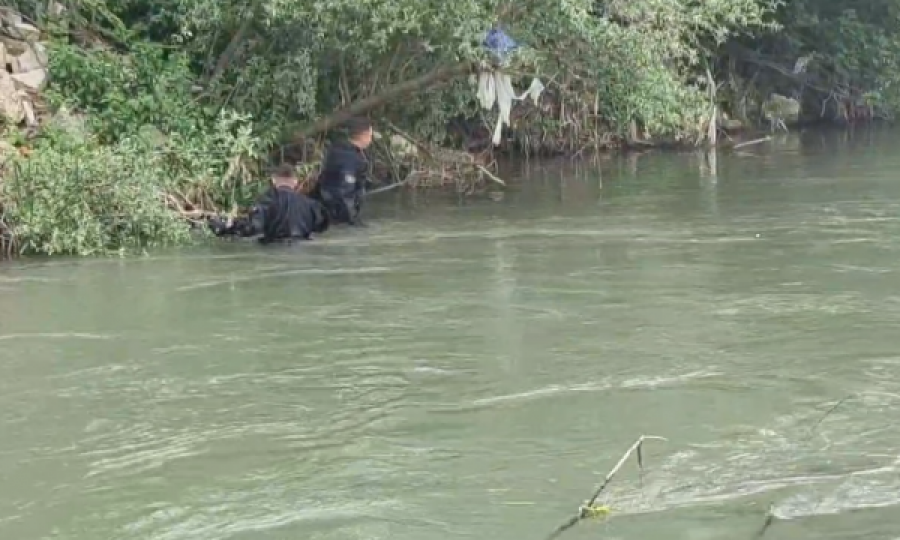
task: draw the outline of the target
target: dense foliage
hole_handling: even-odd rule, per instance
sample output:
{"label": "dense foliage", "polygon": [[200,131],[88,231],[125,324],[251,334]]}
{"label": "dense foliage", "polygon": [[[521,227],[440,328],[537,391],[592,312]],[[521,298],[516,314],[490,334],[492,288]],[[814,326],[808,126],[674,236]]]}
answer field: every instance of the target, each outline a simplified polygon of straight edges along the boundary
{"label": "dense foliage", "polygon": [[802,101],[804,117],[809,120],[822,118],[843,123],[875,118],[892,119],[900,107],[900,0],[869,0],[862,2],[847,0],[786,0],[779,3],[773,15],[782,31],[736,37],[718,51],[719,81],[728,83],[732,100],[729,104],[735,113],[753,115],[755,108],[773,91]]}
{"label": "dense foliage", "polygon": [[[300,143],[302,158],[331,125],[320,121],[340,109],[365,102],[358,112],[373,115],[382,130],[396,129],[428,144],[455,145],[494,121],[496,112],[480,110],[467,72],[485,57],[480,45],[486,31],[497,24],[523,45],[508,68],[519,84],[536,75],[548,86],[540,106],[517,105],[510,144],[531,150],[572,150],[636,139],[695,141],[701,139],[717,110],[753,123],[765,115],[765,102],[772,93],[795,98],[803,104],[804,116],[848,120],[875,115],[889,117],[900,105],[897,87],[900,0],[669,0],[461,0],[255,0],[236,2],[205,0],[70,0],[63,15],[51,16],[47,1],[15,0],[11,3],[50,36],[50,84],[44,94],[54,108],[63,106],[86,115],[89,135],[76,140],[47,128],[29,156],[7,164],[0,182],[1,220],[17,235],[19,251],[90,254],[187,240],[187,225],[172,212],[187,209],[231,208],[254,193],[252,181],[272,149]],[[422,83],[399,93],[396,85],[417,80]]]}

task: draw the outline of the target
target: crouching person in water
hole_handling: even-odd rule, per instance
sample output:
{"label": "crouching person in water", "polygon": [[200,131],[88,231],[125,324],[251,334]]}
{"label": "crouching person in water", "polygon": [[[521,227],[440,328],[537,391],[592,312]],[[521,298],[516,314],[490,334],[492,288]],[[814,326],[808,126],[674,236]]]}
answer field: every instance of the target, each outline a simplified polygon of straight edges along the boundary
{"label": "crouching person in water", "polygon": [[323,233],[328,229],[330,222],[328,215],[321,203],[297,191],[298,183],[293,167],[286,164],[281,166],[275,171],[270,188],[259,197],[246,218],[236,219],[233,223],[227,224],[218,219],[210,220],[210,227],[217,236],[260,236],[260,242],[265,243],[286,240],[310,240],[313,233]]}
{"label": "crouching person in water", "polygon": [[373,129],[371,123],[366,118],[355,118],[347,123],[349,140],[333,144],[328,150],[324,160],[315,195],[325,206],[333,223],[346,223],[356,226],[365,226],[360,216],[363,200],[368,183],[368,162],[363,152],[372,143]]}

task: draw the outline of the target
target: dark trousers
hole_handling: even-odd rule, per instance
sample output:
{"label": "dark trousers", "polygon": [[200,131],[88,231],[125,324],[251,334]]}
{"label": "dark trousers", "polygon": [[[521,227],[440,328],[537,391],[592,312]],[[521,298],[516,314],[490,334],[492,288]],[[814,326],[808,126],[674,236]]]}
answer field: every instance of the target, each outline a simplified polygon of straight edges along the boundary
{"label": "dark trousers", "polygon": [[318,194],[323,205],[326,209],[332,222],[337,223],[347,223],[353,225],[363,225],[360,216],[362,202],[362,195],[359,191],[351,194],[341,193],[326,189],[320,189]]}

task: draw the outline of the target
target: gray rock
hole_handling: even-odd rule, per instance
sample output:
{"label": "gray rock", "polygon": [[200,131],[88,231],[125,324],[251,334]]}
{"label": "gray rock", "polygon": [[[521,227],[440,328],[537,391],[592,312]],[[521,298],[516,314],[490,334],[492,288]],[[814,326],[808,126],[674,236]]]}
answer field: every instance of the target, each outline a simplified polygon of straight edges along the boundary
{"label": "gray rock", "polygon": [[18,125],[24,120],[25,116],[24,110],[22,106],[22,97],[11,75],[4,70],[0,70],[0,118],[4,119],[7,124]]}

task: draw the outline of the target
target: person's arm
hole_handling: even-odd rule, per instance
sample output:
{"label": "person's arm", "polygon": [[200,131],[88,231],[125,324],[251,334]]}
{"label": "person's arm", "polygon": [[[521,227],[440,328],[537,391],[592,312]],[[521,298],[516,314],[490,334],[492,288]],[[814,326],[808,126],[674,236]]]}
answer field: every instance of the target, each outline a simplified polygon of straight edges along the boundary
{"label": "person's arm", "polygon": [[211,216],[207,222],[209,228],[216,237],[228,236],[232,236],[236,234],[234,223],[229,220],[224,219],[217,216]]}
{"label": "person's arm", "polygon": [[341,180],[341,194],[345,197],[352,197],[360,188],[360,183],[365,181],[365,178],[360,178],[359,169],[355,161],[351,159],[345,159],[341,161],[339,169],[339,177]]}
{"label": "person's arm", "polygon": [[266,216],[266,212],[273,199],[273,188],[270,187],[258,197],[256,201],[249,211],[249,218],[250,228],[253,233],[249,235],[263,234],[264,227]]}
{"label": "person's arm", "polygon": [[358,177],[357,191],[363,193],[367,190],[372,188],[373,186],[369,173],[369,162],[364,155],[357,155],[357,179]]}

